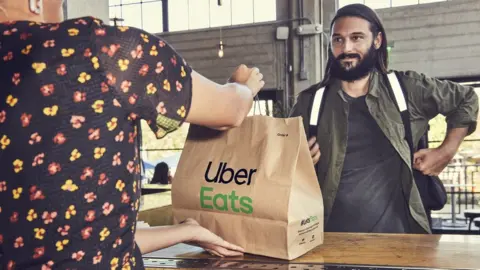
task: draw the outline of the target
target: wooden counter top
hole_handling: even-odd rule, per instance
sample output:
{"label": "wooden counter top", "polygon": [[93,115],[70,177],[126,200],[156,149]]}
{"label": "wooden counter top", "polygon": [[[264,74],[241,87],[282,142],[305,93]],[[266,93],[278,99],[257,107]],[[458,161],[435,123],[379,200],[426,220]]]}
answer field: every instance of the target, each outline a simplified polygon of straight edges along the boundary
{"label": "wooden counter top", "polygon": [[[412,267],[444,268],[451,269],[480,269],[480,236],[472,235],[410,235],[388,234],[369,234],[325,233],[325,243],[301,257],[291,262],[246,254],[240,258],[219,259],[211,256],[199,248],[181,244],[160,251],[145,255],[144,258],[172,259],[209,259],[214,262],[207,267],[213,268],[221,262],[239,261],[284,264],[320,264],[325,263],[355,265]],[[161,268],[146,268],[157,270]],[[217,267],[224,269],[226,267]]]}

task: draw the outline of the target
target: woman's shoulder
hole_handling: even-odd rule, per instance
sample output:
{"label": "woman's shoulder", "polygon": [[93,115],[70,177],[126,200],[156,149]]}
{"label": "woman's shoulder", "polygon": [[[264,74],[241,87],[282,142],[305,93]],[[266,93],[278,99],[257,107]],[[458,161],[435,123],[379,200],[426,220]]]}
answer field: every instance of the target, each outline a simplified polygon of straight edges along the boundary
{"label": "woman's shoulder", "polygon": [[40,22],[28,20],[4,21],[0,23],[0,27],[13,28],[20,26],[38,27],[42,29],[48,28],[54,26],[60,27],[67,25],[88,26],[93,25],[101,26],[105,26],[104,22],[100,19],[92,16],[82,16],[84,17],[79,17],[67,19],[61,22]]}
{"label": "woman's shoulder", "polygon": [[87,28],[93,30],[100,28],[110,27],[109,25],[104,23],[104,21],[99,18],[91,16],[83,16],[85,17],[80,17],[72,18],[65,20],[59,24],[61,27],[76,28]]}
{"label": "woman's shoulder", "polygon": [[68,37],[79,37],[87,35],[88,36],[99,29],[105,29],[110,26],[105,24],[101,19],[90,16],[86,16],[82,17],[72,18],[57,23],[45,22],[39,22],[27,20],[8,21],[0,22],[0,35],[3,34],[4,39],[9,37],[14,38],[19,35],[20,39],[25,40],[32,36],[40,35],[46,38],[51,38],[64,34]]}

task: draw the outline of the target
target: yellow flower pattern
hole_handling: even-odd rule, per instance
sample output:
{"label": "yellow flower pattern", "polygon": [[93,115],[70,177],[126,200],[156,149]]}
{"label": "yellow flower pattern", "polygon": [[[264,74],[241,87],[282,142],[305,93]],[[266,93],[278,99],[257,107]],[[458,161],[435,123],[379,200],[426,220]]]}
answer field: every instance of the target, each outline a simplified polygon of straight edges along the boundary
{"label": "yellow flower pattern", "polygon": [[[190,107],[191,93],[191,69],[179,54],[161,38],[128,26],[111,26],[96,18],[85,17],[67,20],[61,23],[42,23],[23,21],[0,23],[3,44],[15,44],[15,46],[0,46],[0,68],[5,76],[1,76],[0,111],[0,225],[0,238],[4,252],[13,256],[2,258],[15,265],[17,257],[22,259],[21,264],[37,269],[54,269],[65,266],[71,269],[143,269],[143,263],[133,239],[140,200],[140,186],[138,182],[140,166],[136,147],[139,133],[134,123],[141,119],[145,120],[157,137],[161,138],[176,130],[185,119]],[[106,244],[115,246],[111,251],[97,249]],[[68,260],[68,265],[56,264]]]}
{"label": "yellow flower pattern", "polygon": [[106,148],[104,147],[98,147],[94,149],[94,158],[97,159],[101,159],[99,158],[103,157],[104,153],[106,152]]}
{"label": "yellow flower pattern", "polygon": [[28,45],[22,50],[22,54],[23,54],[27,55],[30,54],[31,50],[33,46],[32,45]]}
{"label": "yellow flower pattern", "polygon": [[59,106],[55,105],[51,107],[47,107],[43,109],[43,113],[47,116],[56,116],[56,115],[58,111],[58,107]]}
{"label": "yellow flower pattern", "polygon": [[63,57],[68,57],[72,56],[75,52],[76,51],[72,48],[65,49],[65,48],[61,50],[61,53]]}
{"label": "yellow flower pattern", "polygon": [[79,30],[74,28],[70,28],[72,29],[68,29],[68,34],[71,36],[77,36],[79,34]]}
{"label": "yellow flower pattern", "polygon": [[78,81],[83,84],[84,83],[90,80],[91,79],[91,75],[85,72],[84,72],[80,73],[80,74],[78,78]]}
{"label": "yellow flower pattern", "polygon": [[45,63],[34,63],[33,62],[32,67],[35,71],[38,74],[44,72],[42,71],[46,69],[46,67],[47,67]]}
{"label": "yellow flower pattern", "polygon": [[34,231],[34,237],[39,240],[43,240],[44,238],[45,233],[46,233],[45,229],[41,228],[35,228]]}
{"label": "yellow flower pattern", "polygon": [[153,45],[150,51],[150,55],[153,56],[157,56],[158,54],[157,48],[156,45]]}
{"label": "yellow flower pattern", "polygon": [[157,88],[155,87],[153,83],[149,83],[151,84],[147,85],[147,94],[150,95],[155,94],[157,92]]}
{"label": "yellow flower pattern", "polygon": [[99,61],[97,57],[92,57],[91,61],[93,65],[94,69],[98,69],[100,66]]}
{"label": "yellow flower pattern", "polygon": [[118,65],[121,71],[126,71],[128,68],[128,66],[130,62],[128,59],[119,59],[118,61]]}
{"label": "yellow flower pattern", "polygon": [[36,219],[38,218],[38,214],[36,213],[34,209],[30,209],[27,216],[27,220],[31,222]]}
{"label": "yellow flower pattern", "polygon": [[14,107],[17,103],[18,101],[19,100],[11,95],[8,95],[6,101],[6,102],[9,106]]}
{"label": "yellow flower pattern", "polygon": [[78,186],[74,184],[72,180],[70,178],[68,181],[67,179],[65,183],[62,187],[62,190],[67,191],[73,192],[74,191],[78,190]]}
{"label": "yellow flower pattern", "polygon": [[20,188],[13,189],[12,194],[13,192],[13,198],[15,199],[19,199],[23,191],[23,188],[19,187]]}
{"label": "yellow flower pattern", "polygon": [[3,150],[5,150],[10,143],[11,142],[9,138],[5,135],[3,135],[0,140],[0,148]]}

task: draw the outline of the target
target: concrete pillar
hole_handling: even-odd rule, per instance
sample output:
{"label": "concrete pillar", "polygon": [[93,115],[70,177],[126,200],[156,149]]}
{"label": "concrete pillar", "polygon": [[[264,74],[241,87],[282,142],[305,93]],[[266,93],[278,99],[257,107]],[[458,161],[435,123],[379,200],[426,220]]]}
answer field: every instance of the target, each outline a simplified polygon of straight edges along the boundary
{"label": "concrete pillar", "polygon": [[109,0],[65,0],[66,4],[65,3],[66,8],[65,13],[67,19],[69,19],[87,16],[92,16],[101,19],[105,24],[109,24]]}
{"label": "concrete pillar", "polygon": [[[321,81],[324,75],[324,70],[328,55],[328,45],[330,33],[329,27],[337,9],[338,4],[338,0],[291,0],[292,2],[290,13],[291,18],[299,18],[299,2],[303,2],[303,16],[309,19],[314,23],[322,24],[323,28],[323,33],[319,35],[304,37],[303,45],[304,55],[304,67],[305,73],[301,72],[301,38],[296,34],[292,34],[293,43],[291,44],[293,53],[293,72],[292,76],[293,84],[291,93],[294,99],[297,94],[312,85]],[[294,28],[298,27],[299,23],[295,23]],[[305,20],[301,22],[307,24]]]}
{"label": "concrete pillar", "polygon": [[[291,45],[292,72],[290,74],[292,91],[290,91],[290,106],[295,102],[297,94],[321,80],[323,76],[322,58],[324,54],[322,47],[322,42],[326,42],[322,34],[310,36],[300,36],[296,34],[296,28],[302,24],[309,24],[310,23],[305,20],[292,23]],[[322,13],[324,0],[291,0],[290,11],[290,19],[303,17],[307,18],[314,24],[322,24]],[[326,0],[330,2],[335,0]]]}

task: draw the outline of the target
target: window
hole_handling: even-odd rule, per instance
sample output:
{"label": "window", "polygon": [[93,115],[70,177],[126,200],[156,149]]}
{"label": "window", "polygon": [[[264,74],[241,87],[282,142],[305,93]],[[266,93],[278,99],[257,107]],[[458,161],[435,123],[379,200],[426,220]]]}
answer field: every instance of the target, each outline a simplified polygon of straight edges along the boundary
{"label": "window", "polygon": [[170,0],[168,3],[168,13],[169,31],[179,31],[201,29],[212,27],[216,27],[272,21],[276,20],[276,0],[222,0],[222,5],[218,7],[218,0]]}
{"label": "window", "polygon": [[[151,33],[159,33],[164,31],[163,26],[163,0],[109,0],[109,11],[111,20],[118,19],[124,19],[116,24],[121,25],[125,25],[143,29]],[[112,26],[116,21],[111,21]]]}
{"label": "window", "polygon": [[340,8],[347,5],[357,3],[361,3],[366,5],[373,9],[377,9],[395,7],[399,6],[416,5],[420,4],[437,2],[452,1],[450,0],[339,0],[339,8]]}
{"label": "window", "polygon": [[[125,25],[140,28],[152,33],[158,33],[166,31],[182,31],[234,25],[264,22],[276,20],[276,0],[222,0],[222,5],[218,6],[218,0],[109,0],[109,9],[111,24]],[[115,18],[124,20],[115,22]]]}
{"label": "window", "polygon": [[392,1],[378,0],[365,0],[365,3],[363,3],[373,9],[389,8],[390,6],[390,2]]}

